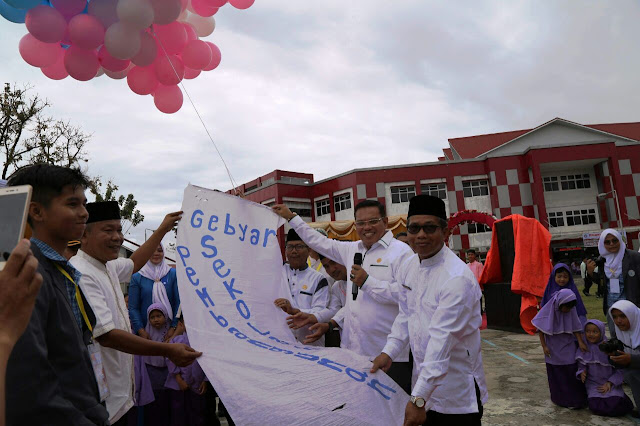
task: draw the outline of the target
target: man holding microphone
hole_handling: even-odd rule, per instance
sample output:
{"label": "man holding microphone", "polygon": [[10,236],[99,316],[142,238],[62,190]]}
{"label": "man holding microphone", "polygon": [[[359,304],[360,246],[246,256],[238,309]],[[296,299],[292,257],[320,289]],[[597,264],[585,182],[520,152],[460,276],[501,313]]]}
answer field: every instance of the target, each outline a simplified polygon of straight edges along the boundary
{"label": "man holding microphone", "polygon": [[[313,342],[321,337],[331,328],[338,326],[342,329],[341,346],[368,357],[372,360],[381,353],[399,310],[398,304],[400,287],[395,278],[402,262],[413,254],[410,247],[394,238],[391,232],[387,230],[387,219],[384,205],[374,200],[365,200],[355,206],[355,224],[360,240],[355,242],[331,240],[317,232],[281,203],[272,207],[275,212],[288,221],[290,225],[310,248],[342,265],[350,272],[351,285],[348,284],[346,304],[328,323],[316,323],[309,328],[314,333],[309,335],[305,343]],[[409,361],[409,349],[408,344],[396,358],[387,374],[406,391],[410,393],[412,365]],[[361,265],[354,264],[354,258],[361,259]]]}

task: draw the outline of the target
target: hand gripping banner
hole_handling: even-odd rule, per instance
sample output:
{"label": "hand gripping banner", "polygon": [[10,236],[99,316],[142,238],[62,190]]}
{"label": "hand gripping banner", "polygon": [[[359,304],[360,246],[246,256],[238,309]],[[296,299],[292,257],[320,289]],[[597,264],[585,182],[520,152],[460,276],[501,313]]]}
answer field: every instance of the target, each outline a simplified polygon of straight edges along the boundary
{"label": "hand gripping banner", "polygon": [[243,425],[398,425],[402,423],[408,396],[385,373],[370,374],[371,360],[345,349],[306,346],[296,341],[285,320],[287,315],[273,304],[275,299],[290,296],[283,271],[281,254],[276,233],[284,221],[267,207],[230,195],[189,185],[185,190],[182,208],[184,215],[178,228],[177,253],[177,270],[180,298],[191,345],[204,354],[198,360],[237,425]]}

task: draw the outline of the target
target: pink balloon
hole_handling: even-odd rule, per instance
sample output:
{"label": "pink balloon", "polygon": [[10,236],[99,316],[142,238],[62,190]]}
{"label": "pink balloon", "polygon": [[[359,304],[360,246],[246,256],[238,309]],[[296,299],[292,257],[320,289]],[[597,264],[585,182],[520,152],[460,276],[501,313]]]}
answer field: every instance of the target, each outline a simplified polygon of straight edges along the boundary
{"label": "pink balloon", "polygon": [[64,55],[61,55],[59,60],[53,64],[46,67],[40,68],[44,75],[53,80],[61,80],[65,78],[69,75],[65,68],[64,63]]}
{"label": "pink balloon", "polygon": [[188,41],[194,40],[198,40],[198,35],[197,35],[195,30],[192,25],[186,22],[182,22],[187,33],[187,37]]}
{"label": "pink balloon", "polygon": [[166,25],[171,23],[175,21],[179,16],[182,11],[182,5],[181,0],[149,0],[154,11],[154,23],[161,25]]}
{"label": "pink balloon", "polygon": [[207,0],[208,4],[213,7],[217,7],[219,8],[225,5],[228,1],[229,0]]}
{"label": "pink balloon", "polygon": [[75,46],[71,46],[65,53],[64,62],[65,68],[71,77],[80,81],[87,81],[95,77],[100,67],[98,58],[94,51]]}
{"label": "pink balloon", "polygon": [[160,84],[154,93],[154,102],[156,106],[161,112],[169,114],[175,113],[181,108],[183,101],[183,96],[180,88],[176,85],[166,86]]}
{"label": "pink balloon", "polygon": [[246,9],[250,7],[254,4],[255,0],[229,0],[229,3],[236,8],[242,10]]}
{"label": "pink balloon", "polygon": [[165,50],[168,55],[180,54],[188,41],[187,32],[183,24],[179,22],[174,22],[167,25],[154,25],[152,27],[158,41],[158,52],[163,55]]}
{"label": "pink balloon", "polygon": [[159,84],[155,75],[155,71],[153,67],[141,67],[137,66],[128,71],[127,82],[131,90],[135,93],[141,95],[147,95],[152,93],[157,88]]}
{"label": "pink balloon", "polygon": [[104,40],[105,29],[101,23],[96,17],[86,14],[80,14],[73,17],[69,22],[68,27],[69,37],[73,45],[92,50],[103,44]]}
{"label": "pink balloon", "polygon": [[215,15],[218,11],[220,7],[211,6],[210,1],[206,0],[191,0],[191,7],[195,13],[201,16],[205,17],[209,17]]}
{"label": "pink balloon", "polygon": [[201,74],[201,70],[196,70],[186,67],[185,68],[185,74],[184,78],[187,79],[194,79]]}
{"label": "pink balloon", "polygon": [[141,34],[141,45],[140,49],[136,55],[131,59],[131,62],[138,66],[145,67],[151,65],[157,57],[158,51],[157,43],[151,34],[145,32]]}
{"label": "pink balloon", "polygon": [[27,11],[25,21],[26,26],[29,32],[37,39],[46,43],[52,43],[59,42],[64,36],[67,23],[62,14],[52,7],[45,5],[39,5]]}
{"label": "pink balloon", "polygon": [[214,44],[210,42],[205,42],[208,44],[211,50],[212,54],[212,58],[210,62],[207,66],[203,68],[203,71],[210,71],[216,68],[217,68],[221,61],[221,52],[218,47]]}
{"label": "pink balloon", "polygon": [[194,40],[187,43],[182,53],[182,59],[185,66],[194,69],[201,70],[208,66],[212,59],[212,54],[211,49],[207,43],[201,40]]}
{"label": "pink balloon", "polygon": [[155,67],[155,74],[158,81],[164,85],[169,86],[178,84],[184,77],[185,70],[184,69],[184,65],[180,58],[174,55],[168,57],[164,56],[158,57],[154,63]]}
{"label": "pink balloon", "polygon": [[21,38],[18,46],[20,54],[27,63],[35,67],[46,67],[56,63],[62,55],[64,49],[57,43],[45,43],[38,40],[31,34],[27,34]]}
{"label": "pink balloon", "polygon": [[107,28],[119,20],[117,13],[117,6],[118,0],[90,0],[88,8],[88,14],[96,17],[102,24],[104,28]]}
{"label": "pink balloon", "polygon": [[189,0],[182,0],[180,1],[181,5],[181,13],[185,11],[186,10],[189,3]]}
{"label": "pink balloon", "polygon": [[101,66],[106,70],[114,72],[119,72],[125,70],[129,66],[131,61],[118,59],[113,57],[103,45],[98,51],[98,59]]}
{"label": "pink balloon", "polygon": [[72,17],[82,12],[85,8],[87,4],[87,0],[51,0],[51,5],[55,8],[63,15],[67,17]]}

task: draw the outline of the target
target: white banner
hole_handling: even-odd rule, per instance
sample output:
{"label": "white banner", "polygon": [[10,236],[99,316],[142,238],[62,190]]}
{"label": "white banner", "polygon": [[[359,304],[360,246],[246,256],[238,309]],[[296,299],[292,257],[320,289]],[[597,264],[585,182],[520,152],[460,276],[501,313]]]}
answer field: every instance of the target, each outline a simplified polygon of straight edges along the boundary
{"label": "white banner", "polygon": [[239,425],[281,425],[285,424],[342,425],[401,425],[408,396],[385,373],[370,374],[371,360],[345,349],[304,346],[296,342],[285,321],[286,314],[274,306],[273,300],[290,295],[283,272],[282,259],[276,233],[284,221],[267,207],[240,198],[190,185],[185,189],[183,205],[184,216],[178,228],[177,253],[177,269],[180,298],[191,345],[204,353],[199,362],[223,401],[235,423]]}

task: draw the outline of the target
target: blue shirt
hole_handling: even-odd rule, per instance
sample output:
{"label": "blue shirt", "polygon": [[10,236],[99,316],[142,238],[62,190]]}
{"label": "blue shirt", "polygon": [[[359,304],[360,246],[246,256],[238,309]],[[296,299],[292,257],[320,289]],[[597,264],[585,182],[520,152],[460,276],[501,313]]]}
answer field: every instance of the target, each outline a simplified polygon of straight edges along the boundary
{"label": "blue shirt", "polygon": [[[47,244],[36,238],[31,238],[31,242],[36,245],[44,256],[65,269],[74,280],[76,284],[80,281],[82,274],[69,263],[66,259]],[[75,296],[76,292],[76,288],[75,284],[65,277],[65,281],[68,298],[76,321],[80,329],[82,329],[82,315]]]}
{"label": "blue shirt", "polygon": [[[139,273],[135,273],[131,279],[128,292],[129,298],[129,314],[133,332],[136,333],[141,328],[145,328],[147,321],[147,309],[152,303],[154,282],[150,279],[143,276]],[[175,269],[171,269],[160,281],[164,284],[168,298],[172,308],[173,318],[170,326],[175,327],[178,321],[176,314],[180,304],[180,300],[178,292],[177,278]]]}

